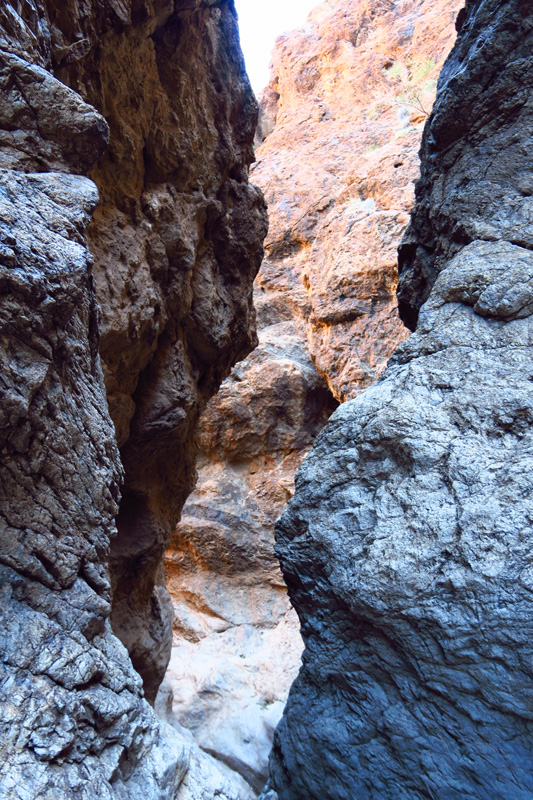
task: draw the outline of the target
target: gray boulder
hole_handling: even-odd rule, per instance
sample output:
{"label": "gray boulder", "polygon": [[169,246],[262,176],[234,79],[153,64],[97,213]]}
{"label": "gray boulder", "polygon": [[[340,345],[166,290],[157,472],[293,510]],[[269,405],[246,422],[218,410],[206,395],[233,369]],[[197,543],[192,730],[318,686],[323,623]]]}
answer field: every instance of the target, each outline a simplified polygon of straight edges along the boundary
{"label": "gray boulder", "polygon": [[86,178],[62,173],[24,173],[14,170],[0,171],[0,332],[1,340],[0,449],[2,454],[0,537],[1,647],[0,672],[0,798],[55,800],[62,798],[109,798],[172,797],[188,765],[188,750],[172,730],[163,731],[142,695],[142,681],[134,671],[125,648],[112,633],[109,622],[111,593],[106,565],[118,502],[121,468],[112,425],[108,415],[98,353],[96,305],[84,232],[97,199],[96,186]]}
{"label": "gray boulder", "polygon": [[[93,258],[87,245],[87,229],[98,200],[97,186],[84,174],[102,155],[108,143],[108,125],[99,112],[52,73],[50,59],[51,13],[61,7],[68,17],[70,5],[35,0],[11,0],[0,7],[0,800],[210,800],[250,800],[249,788],[220,771],[211,757],[202,753],[183,730],[159,721],[144,696],[143,683],[124,646],[111,629],[112,583],[109,564],[123,474],[114,429],[109,413],[99,355],[100,342],[97,298],[92,275]],[[109,0],[109,9],[125,10],[123,4]]]}
{"label": "gray boulder", "polygon": [[533,434],[532,354],[533,266],[530,238],[533,211],[526,183],[531,170],[531,111],[527,99],[533,83],[532,17],[525,2],[469,2],[458,20],[459,39],[441,75],[437,104],[424,134],[422,174],[411,228],[404,243],[400,300],[405,319],[417,330],[397,351],[380,381],[335,412],[297,476],[295,496],[278,524],[278,551],[306,645],[303,665],[276,733],[271,761],[271,787],[282,800],[428,800],[529,800],[533,795],[533,548],[532,544]]}

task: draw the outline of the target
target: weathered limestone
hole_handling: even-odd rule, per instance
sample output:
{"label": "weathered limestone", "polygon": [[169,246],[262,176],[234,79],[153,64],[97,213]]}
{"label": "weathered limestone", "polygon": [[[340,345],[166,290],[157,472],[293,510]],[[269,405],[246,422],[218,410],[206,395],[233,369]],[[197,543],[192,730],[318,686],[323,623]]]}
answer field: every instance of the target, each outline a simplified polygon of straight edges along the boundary
{"label": "weathered limestone", "polygon": [[306,646],[303,663],[276,734],[271,763],[271,788],[281,800],[313,798],[396,800],[500,800],[530,798],[533,792],[531,710],[532,672],[531,494],[533,477],[531,330],[533,259],[530,251],[531,207],[529,196],[533,20],[527,3],[472,0],[458,19],[459,39],[441,74],[436,106],[424,133],[422,171],[411,228],[402,247],[400,309],[413,328],[423,301],[415,332],[398,350],[376,385],[335,412],[296,478],[296,493],[278,526],[278,550],[291,599],[300,616]]}
{"label": "weathered limestone", "polygon": [[[250,800],[248,785],[221,772],[183,730],[158,722],[143,694],[143,683],[110,621],[128,645],[152,697],[168,657],[170,622],[165,616],[165,592],[153,585],[167,533],[193,477],[193,428],[198,411],[232,365],[254,343],[251,282],[259,264],[265,219],[262,196],[246,182],[256,110],[238,52],[233,5],[227,3],[97,2],[80,4],[35,0],[13,0],[0,6],[0,580],[1,602],[0,705],[0,799],[199,800]],[[98,161],[91,174],[100,185],[102,202],[89,236],[96,253],[95,273],[104,310],[105,355],[117,359],[105,368],[117,424],[125,450],[126,490],[118,540],[115,524],[123,473],[107,403],[99,355],[99,319],[86,230],[99,198],[96,185],[84,174]],[[180,124],[172,115],[178,100],[158,87],[157,80],[179,93],[203,92],[204,105],[192,118],[185,102]],[[142,518],[128,528],[127,518],[133,492]],[[170,479],[166,472],[171,449],[173,463],[183,458]],[[127,595],[131,607],[126,625],[120,610]],[[195,144],[189,155],[174,145]],[[209,141],[200,138],[200,115]],[[187,185],[179,168],[188,170]]]}

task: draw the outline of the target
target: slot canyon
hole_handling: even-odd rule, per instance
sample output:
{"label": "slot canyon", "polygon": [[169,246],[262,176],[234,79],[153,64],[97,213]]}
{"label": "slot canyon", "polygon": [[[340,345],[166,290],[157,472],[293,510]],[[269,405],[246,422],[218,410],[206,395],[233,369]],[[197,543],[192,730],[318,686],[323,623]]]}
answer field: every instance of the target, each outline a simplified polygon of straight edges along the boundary
{"label": "slot canyon", "polygon": [[246,72],[234,0],[4,0],[0,5],[0,686],[0,800],[520,800],[533,800],[533,654],[532,443],[533,169],[528,123],[533,79],[533,8],[524,0],[325,0],[274,44],[269,84],[256,101]]}

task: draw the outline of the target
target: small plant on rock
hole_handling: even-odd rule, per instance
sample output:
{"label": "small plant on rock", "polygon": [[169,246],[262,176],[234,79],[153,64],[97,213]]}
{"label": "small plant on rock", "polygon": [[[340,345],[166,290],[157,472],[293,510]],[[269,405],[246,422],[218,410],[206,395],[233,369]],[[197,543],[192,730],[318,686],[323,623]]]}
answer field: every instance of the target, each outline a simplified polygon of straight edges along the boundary
{"label": "small plant on rock", "polygon": [[429,77],[435,68],[435,63],[430,59],[419,61],[410,58],[405,62],[398,60],[394,61],[389,68],[385,67],[382,72],[395,90],[396,97],[392,104],[403,107],[409,107],[419,112],[426,119],[429,115],[434,99],[437,81]]}

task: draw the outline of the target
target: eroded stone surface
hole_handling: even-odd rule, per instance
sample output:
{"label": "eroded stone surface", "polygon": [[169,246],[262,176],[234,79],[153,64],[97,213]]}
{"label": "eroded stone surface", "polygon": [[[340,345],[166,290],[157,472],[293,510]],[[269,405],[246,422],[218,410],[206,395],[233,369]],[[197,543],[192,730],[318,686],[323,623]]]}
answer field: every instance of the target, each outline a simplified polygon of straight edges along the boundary
{"label": "eroded stone surface", "polygon": [[[400,298],[416,310],[425,297],[415,332],[397,351],[379,382],[335,412],[296,478],[296,493],[278,526],[278,549],[291,598],[301,617],[306,652],[276,736],[271,763],[271,787],[282,800],[330,796],[340,800],[357,797],[397,800],[433,798],[480,800],[530,797],[533,787],[529,765],[533,749],[530,703],[532,689],[531,492],[533,457],[531,379],[531,251],[526,247],[530,204],[516,183],[529,170],[529,104],[508,115],[517,93],[502,84],[520,69],[520,98],[533,81],[531,17],[522,2],[467,2],[458,42],[442,72],[436,109],[424,132],[423,174],[407,245],[414,260],[406,263]],[[472,235],[461,240],[451,219]],[[486,182],[495,182],[493,203]],[[480,115],[469,103],[474,96]]]}
{"label": "eroded stone surface", "polygon": [[[78,4],[14,0],[0,6],[0,451],[0,575],[2,644],[0,658],[0,797],[49,800],[102,798],[106,800],[197,800],[216,796],[228,800],[249,800],[249,787],[220,769],[183,730],[158,721],[143,695],[143,682],[133,667],[127,651],[111,630],[112,590],[118,587],[117,568],[112,576],[108,567],[123,474],[100,366],[98,311],[86,230],[98,200],[97,186],[83,174],[100,158],[94,174],[105,193],[108,123],[91,104],[101,91],[111,91],[95,70],[99,58],[114,41],[118,59],[138,43],[140,60],[152,48],[150,36],[170,18],[174,4],[98,2]],[[252,135],[254,106],[240,65],[231,5],[208,3],[210,9],[189,4],[183,26],[197,22],[207,25],[206,52],[212,45],[222,62],[241,72],[242,102],[249,107],[236,137],[242,136],[242,150],[221,149],[208,165],[217,199],[203,197],[213,214],[198,212],[213,248],[211,266],[221,282],[209,281],[209,267],[190,258],[206,288],[202,302],[214,301],[215,324],[210,327],[221,349],[203,352],[205,369],[189,357],[191,396],[183,409],[176,408],[178,389],[168,403],[189,432],[199,399],[212,392],[232,361],[227,342],[234,335],[235,357],[253,340],[249,299],[264,217],[261,197],[246,184],[246,137]],[[137,218],[139,230],[104,230],[115,250],[106,254],[120,262],[120,238],[150,247],[149,222]],[[99,104],[111,126],[111,162],[117,167],[117,148],[132,155],[124,129],[117,131],[113,114]],[[153,566],[140,561],[131,576],[140,582],[139,596],[151,597]],[[154,642],[152,665],[162,668],[165,629],[140,633]],[[227,97],[212,112],[218,120],[240,114],[237,91],[235,108],[230,109]],[[211,99],[219,86],[206,59],[204,74],[198,60],[196,76],[211,84]],[[128,74],[142,107],[144,89],[141,73]],[[163,548],[165,530],[152,531],[152,549]],[[177,290],[169,276],[158,273],[169,296]],[[114,198],[121,197],[120,169],[114,173]],[[122,186],[124,203],[135,217],[128,186]],[[167,330],[166,355],[180,346]],[[180,226],[179,214],[163,202],[173,225]],[[223,320],[224,291],[230,296],[228,317]],[[134,329],[117,346],[136,342]],[[83,93],[83,97],[57,78],[58,73]],[[153,422],[164,404],[153,402]],[[189,280],[190,296],[202,291]],[[190,466],[191,456],[184,445],[184,461]],[[137,176],[138,205],[143,187]],[[219,355],[221,363],[215,366],[208,360]],[[175,317],[177,331],[185,320]],[[172,364],[179,373],[179,357]]]}
{"label": "eroded stone surface", "polygon": [[268,757],[274,729],[299,666],[301,647],[297,620],[290,606],[273,548],[273,525],[292,493],[294,472],[332,409],[330,394],[311,362],[295,325],[287,320],[260,330],[260,346],[234,371],[209,406],[201,427],[202,453],[199,464],[199,483],[188,501],[166,557],[166,575],[175,610],[173,652],[168,675],[173,691],[173,712],[176,718],[193,732],[200,745],[245,777],[255,791],[261,790],[267,778]]}
{"label": "eroded stone surface", "polygon": [[[532,164],[525,134],[529,117],[529,38],[526,34],[530,12],[525,4],[500,4],[495,10],[491,5],[475,11],[476,27],[471,31],[473,17],[470,9],[459,21],[469,35],[464,37],[454,59],[447,63],[440,78],[441,86],[431,123],[426,132],[422,145],[423,169],[417,191],[417,205],[400,253],[401,278],[398,295],[402,314],[408,325],[415,325],[419,308],[427,298],[436,276],[452,256],[468,243],[478,239],[495,241],[502,238],[528,248],[532,246],[531,212]],[[498,67],[501,47],[514,54],[504,77]],[[484,32],[496,27],[500,30],[500,45]],[[472,64],[470,36],[476,39],[476,58]],[[464,128],[470,131],[469,142],[465,141]],[[497,104],[498,116],[493,113]]]}
{"label": "eroded stone surface", "polygon": [[255,790],[265,782],[272,731],[300,665],[301,642],[297,616],[290,608],[273,551],[273,525],[293,492],[293,476],[339,399],[355,396],[378,377],[394,348],[408,335],[396,312],[397,248],[411,209],[424,111],[404,104],[401,68],[424,69],[416,84],[429,108],[433,98],[431,82],[454,37],[454,5],[429,3],[377,4],[338,0],[316,8],[304,29],[282,36],[275,51],[272,80],[261,101],[257,159],[251,173],[269,199],[270,231],[266,240],[266,257],[254,286],[260,345],[228,378],[208,407],[200,427],[199,484],[187,502],[166,558],[166,575],[175,610],[174,645],[168,676],[174,690],[173,714],[193,731],[199,744],[241,773]]}
{"label": "eroded stone surface", "polygon": [[[1,436],[2,466],[0,534],[1,538],[2,644],[1,679],[0,796],[25,798],[92,797],[96,784],[101,798],[138,797],[149,792],[154,798],[172,797],[188,765],[188,752],[172,729],[165,734],[142,695],[142,686],[121,643],[112,634],[109,623],[111,594],[107,563],[119,494],[121,468],[112,425],[108,415],[98,355],[97,313],[85,232],[99,194],[88,178],[53,172],[31,174],[5,168],[0,174],[1,298]],[[62,127],[70,124],[69,106],[60,108]],[[102,142],[95,140],[95,153]]]}
{"label": "eroded stone surface", "polygon": [[269,206],[270,228],[266,243],[266,257],[257,282],[266,291],[290,287],[292,303],[299,303],[313,361],[339,402],[351,398],[378,379],[395,347],[407,336],[396,309],[397,251],[413,202],[413,188],[419,172],[418,150],[423,123],[433,103],[435,80],[455,37],[454,21],[461,4],[412,1],[371,3],[360,0],[337,0],[316,6],[305,27],[280,37],[274,52],[272,78],[263,100],[264,136],[270,128],[275,105],[276,124],[258,151],[253,179],[262,187]]}
{"label": "eroded stone surface", "polygon": [[89,231],[97,294],[102,314],[101,353],[111,416],[115,425],[125,471],[125,484],[111,557],[113,588],[112,624],[144,680],[146,695],[153,700],[170,657],[172,609],[162,580],[161,561],[170,531],[176,526],[184,500],[194,485],[196,451],[193,442],[198,415],[237,359],[245,356],[256,343],[251,285],[261,261],[266,218],[262,196],[248,181],[257,108],[243,65],[233,3],[195,0],[114,3],[94,0],[89,8],[49,3],[53,58],[56,74],[102,112],[110,126],[110,146],[91,173],[102,197]]}

